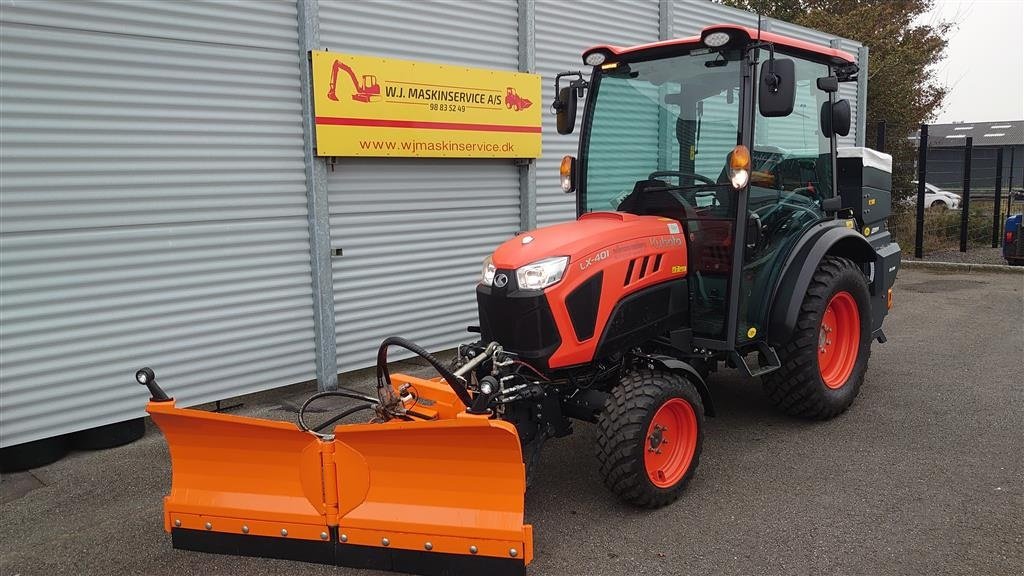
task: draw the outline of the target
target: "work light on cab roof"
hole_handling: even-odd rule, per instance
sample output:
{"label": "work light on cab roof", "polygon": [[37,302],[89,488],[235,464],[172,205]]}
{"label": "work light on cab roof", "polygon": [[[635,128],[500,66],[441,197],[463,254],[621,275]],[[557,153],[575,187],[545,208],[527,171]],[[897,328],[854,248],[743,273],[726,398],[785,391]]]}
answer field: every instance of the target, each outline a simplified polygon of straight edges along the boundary
{"label": "work light on cab roof", "polygon": [[707,46],[713,48],[721,47],[730,41],[730,37],[728,33],[723,31],[716,31],[718,32],[713,32],[704,37],[703,42]]}

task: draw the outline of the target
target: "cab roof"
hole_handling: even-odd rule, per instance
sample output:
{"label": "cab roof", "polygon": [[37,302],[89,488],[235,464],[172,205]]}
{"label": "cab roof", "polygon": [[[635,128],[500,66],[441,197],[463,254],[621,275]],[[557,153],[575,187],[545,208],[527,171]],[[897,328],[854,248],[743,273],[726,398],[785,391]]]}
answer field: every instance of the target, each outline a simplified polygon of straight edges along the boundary
{"label": "cab roof", "polygon": [[778,47],[783,47],[813,58],[824,59],[835,65],[856,64],[855,57],[848,52],[779,34],[733,24],[717,24],[703,28],[700,35],[690,37],[666,40],[628,47],[623,47],[612,45],[597,45],[583,52],[584,61],[589,53],[601,51],[619,57],[637,55],[644,52],[670,50],[675,47],[683,48],[701,44],[702,39],[712,32],[723,31],[729,33],[733,38],[733,42],[740,40],[747,42],[757,39],[759,34],[761,42],[769,42]]}

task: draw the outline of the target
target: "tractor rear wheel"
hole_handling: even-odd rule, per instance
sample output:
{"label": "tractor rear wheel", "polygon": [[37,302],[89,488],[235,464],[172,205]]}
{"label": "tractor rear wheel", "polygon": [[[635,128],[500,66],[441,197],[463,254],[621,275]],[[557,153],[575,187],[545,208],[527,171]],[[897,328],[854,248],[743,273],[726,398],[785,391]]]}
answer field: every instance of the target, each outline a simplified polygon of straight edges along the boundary
{"label": "tractor rear wheel", "polygon": [[870,300],[866,278],[856,264],[845,258],[826,256],[818,266],[802,304],[791,340],[779,352],[782,367],[762,378],[763,386],[770,399],[787,414],[805,419],[818,420],[830,419],[844,412],[854,401],[863,382],[870,354],[871,334]]}
{"label": "tractor rear wheel", "polygon": [[665,371],[639,370],[627,373],[613,389],[597,422],[597,456],[600,472],[607,487],[624,501],[640,507],[655,508],[667,505],[679,498],[697,468],[702,444],[704,411],[700,396],[693,384],[680,375]]}

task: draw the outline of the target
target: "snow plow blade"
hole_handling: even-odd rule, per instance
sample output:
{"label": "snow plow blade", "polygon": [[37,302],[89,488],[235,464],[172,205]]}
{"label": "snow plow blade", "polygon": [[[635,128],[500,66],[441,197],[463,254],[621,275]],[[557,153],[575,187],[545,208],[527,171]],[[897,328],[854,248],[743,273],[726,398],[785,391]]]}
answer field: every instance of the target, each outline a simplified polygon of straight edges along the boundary
{"label": "snow plow blade", "polygon": [[318,437],[289,423],[177,408],[171,400],[150,402],[147,408],[169,444],[172,467],[172,486],[164,507],[164,526],[176,548],[215,553],[277,558],[434,576],[523,574],[532,557],[532,527],[523,523],[525,475],[518,435],[510,423],[462,413],[426,420],[341,425],[335,428],[333,439]]}

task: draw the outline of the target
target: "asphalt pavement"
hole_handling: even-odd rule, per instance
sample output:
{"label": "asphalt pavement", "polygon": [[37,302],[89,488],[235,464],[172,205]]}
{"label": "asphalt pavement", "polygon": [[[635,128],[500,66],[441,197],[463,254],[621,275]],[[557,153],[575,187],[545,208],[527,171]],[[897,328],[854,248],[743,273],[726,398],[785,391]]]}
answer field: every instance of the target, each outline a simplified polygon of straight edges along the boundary
{"label": "asphalt pavement", "polygon": [[[887,575],[892,574],[1023,574],[1024,562],[1024,275],[902,270],[896,287],[895,308],[886,323],[887,344],[874,344],[866,382],[851,410],[830,422],[805,424],[774,411],[759,386],[728,370],[711,377],[719,416],[708,420],[700,468],[684,496],[673,505],[656,511],[636,510],[617,502],[602,486],[593,457],[594,434],[591,426],[578,424],[574,436],[549,443],[526,500],[527,520],[534,525],[536,555],[530,575],[739,574]],[[0,478],[0,575],[190,575],[195,574],[372,576],[379,573],[285,561],[224,556],[173,550],[161,524],[161,500],[170,485],[168,453],[160,433],[151,426],[143,440],[103,452],[77,453],[49,466]],[[238,413],[289,418],[286,407],[310,391],[292,387],[246,399]]]}

